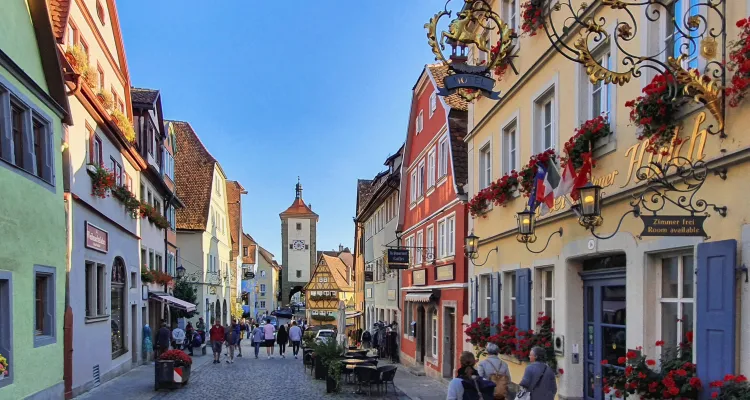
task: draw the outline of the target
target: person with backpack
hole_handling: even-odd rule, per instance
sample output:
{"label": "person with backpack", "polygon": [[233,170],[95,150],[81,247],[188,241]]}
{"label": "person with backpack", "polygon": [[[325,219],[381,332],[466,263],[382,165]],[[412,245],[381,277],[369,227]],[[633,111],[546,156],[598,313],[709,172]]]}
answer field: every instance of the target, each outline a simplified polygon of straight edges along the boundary
{"label": "person with backpack", "polygon": [[555,375],[555,371],[546,364],[546,350],[540,347],[533,347],[529,354],[530,364],[528,364],[524,372],[524,376],[519,384],[526,393],[526,398],[530,400],[554,400],[557,390]]}
{"label": "person with backpack", "polygon": [[478,376],[478,372],[474,367],[476,360],[474,354],[465,350],[460,356],[459,361],[461,365],[457,372],[456,378],[452,379],[448,387],[446,400],[493,400],[495,387],[494,383]]}
{"label": "person with backpack", "polygon": [[493,343],[487,343],[486,350],[488,356],[485,360],[481,361],[478,365],[477,371],[479,376],[495,383],[494,400],[506,400],[508,392],[508,383],[511,382],[511,375],[507,364],[498,357],[499,351],[499,347]]}

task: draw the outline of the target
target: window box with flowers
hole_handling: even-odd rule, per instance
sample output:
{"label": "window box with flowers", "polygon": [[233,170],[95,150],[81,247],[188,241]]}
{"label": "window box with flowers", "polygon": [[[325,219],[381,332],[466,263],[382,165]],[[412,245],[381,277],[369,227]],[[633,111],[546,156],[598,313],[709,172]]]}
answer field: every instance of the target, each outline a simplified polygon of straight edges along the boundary
{"label": "window box with flowers", "polygon": [[711,396],[713,399],[724,400],[729,400],[750,399],[750,383],[744,375],[736,375],[727,374],[722,381],[715,381],[710,383]]}
{"label": "window box with flowers", "polygon": [[99,101],[105,110],[109,111],[113,109],[114,105],[114,100],[113,96],[111,92],[105,89],[99,89],[96,94]]}
{"label": "window box with flowers", "polygon": [[103,166],[103,165],[87,164],[87,171],[92,180],[92,196],[103,198],[108,197],[112,190],[115,188],[116,184],[114,173]]}
{"label": "window box with flowers", "polygon": [[311,295],[310,297],[309,295],[309,300],[315,301],[332,300],[337,300],[339,299],[337,295]]}
{"label": "window box with flowers", "polygon": [[167,273],[156,270],[151,270],[150,272],[153,278],[153,282],[158,283],[156,284],[170,286],[173,284],[173,277]]}
{"label": "window box with flowers", "polygon": [[150,270],[144,266],[141,269],[141,281],[144,283],[150,283],[154,282],[154,277],[151,270]]}
{"label": "window box with flowers", "polygon": [[738,107],[745,97],[750,87],[750,18],[744,18],[736,22],[736,26],[741,29],[740,35],[738,40],[729,42],[730,53],[727,65],[728,69],[734,72],[730,81],[730,85],[725,90],[728,100],[729,107]]}
{"label": "window box with flowers", "polygon": [[538,166],[544,166],[549,160],[555,160],[557,156],[554,149],[549,149],[541,153],[531,156],[528,163],[524,166],[518,174],[519,176],[519,191],[526,197],[530,196],[533,190],[534,181],[537,173]]}
{"label": "window box with flowers", "polygon": [[111,191],[113,196],[122,202],[128,212],[130,212],[133,218],[137,218],[139,214],[140,208],[140,201],[136,197],[126,186],[123,185],[115,186]]}
{"label": "window box with flowers", "polygon": [[111,112],[111,116],[115,124],[120,130],[123,135],[129,142],[133,143],[135,140],[135,133],[134,128],[131,122],[125,114],[121,110],[115,109]]}
{"label": "window box with flowers", "polygon": [[676,82],[673,75],[669,73],[656,75],[649,84],[642,89],[642,95],[625,103],[625,106],[631,109],[629,116],[631,122],[637,129],[638,140],[646,140],[647,144],[646,151],[655,154],[667,155],[663,148],[669,148],[671,144],[677,145],[682,142],[677,136],[676,131],[680,124],[678,112],[685,102],[685,98],[682,94],[685,87]]}
{"label": "window box with flowers", "polygon": [[72,46],[68,46],[65,51],[65,56],[67,60],[73,68],[83,79],[89,87],[93,89],[97,86],[99,77],[98,72],[93,68],[89,64],[88,56],[81,46],[77,45]]}
{"label": "window box with flowers", "polygon": [[538,33],[536,32],[543,27],[543,1],[537,0],[531,0],[521,4],[521,27],[523,35],[534,36]]}
{"label": "window box with flowers", "polygon": [[583,123],[580,127],[575,130],[575,134],[565,143],[563,153],[561,157],[561,165],[564,165],[568,161],[572,162],[573,167],[577,172],[584,164],[583,154],[591,152],[596,147],[598,141],[606,138],[610,136],[612,132],[608,119],[603,116],[598,116]]}
{"label": "window box with flowers", "polygon": [[9,364],[6,358],[1,354],[0,355],[0,380],[4,379],[10,375],[10,369]]}
{"label": "window box with flowers", "polygon": [[490,204],[501,206],[505,206],[513,197],[519,183],[519,174],[513,169],[510,174],[506,174],[496,181],[491,183],[490,186],[478,192],[469,202],[469,209],[473,217],[484,214],[487,210]]}
{"label": "window box with flowers", "polygon": [[[674,348],[662,348],[661,356],[659,362],[640,353],[643,348],[637,348],[638,351],[628,351],[625,357],[620,357],[614,362],[607,360],[602,360],[602,364],[607,371],[602,381],[604,393],[617,397],[625,397],[630,394],[637,394],[643,399],[697,399],[703,385],[696,373],[696,365],[692,363],[692,332],[687,332],[685,341]],[[663,347],[664,341],[657,341],[656,346]]]}
{"label": "window box with flowers", "polygon": [[334,321],[335,319],[335,317],[330,315],[321,315],[317,314],[319,315],[312,315],[312,319],[317,321],[326,322]]}

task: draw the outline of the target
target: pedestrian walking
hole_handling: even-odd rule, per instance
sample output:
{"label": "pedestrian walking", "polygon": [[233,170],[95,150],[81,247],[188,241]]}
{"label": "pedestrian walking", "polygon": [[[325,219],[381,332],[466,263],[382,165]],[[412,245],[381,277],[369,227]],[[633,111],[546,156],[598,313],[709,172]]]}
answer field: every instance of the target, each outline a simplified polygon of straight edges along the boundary
{"label": "pedestrian walking", "polygon": [[264,333],[257,323],[255,323],[254,328],[251,334],[252,336],[252,343],[254,350],[255,358],[258,359],[259,353],[259,349],[261,344],[264,340]]}
{"label": "pedestrian walking", "polygon": [[188,322],[185,329],[185,343],[187,350],[188,348],[189,355],[193,356],[193,343],[195,335],[196,334],[194,329],[191,323],[189,322]]}
{"label": "pedestrian walking", "polygon": [[185,331],[180,328],[178,326],[173,329],[172,334],[172,339],[174,340],[174,344],[173,348],[182,350],[185,339]]}
{"label": "pedestrian walking", "polygon": [[267,350],[267,356],[270,360],[273,358],[274,346],[274,334],[275,330],[271,322],[270,318],[268,318],[265,325],[263,327],[264,337],[265,343]]}
{"label": "pedestrian walking", "polygon": [[491,381],[495,383],[496,387],[495,386],[494,398],[497,400],[503,400],[507,398],[508,384],[511,380],[510,372],[507,364],[498,357],[499,351],[499,347],[493,343],[488,343],[486,346],[487,358],[479,363],[477,368],[478,376]]}
{"label": "pedestrian walking", "polygon": [[153,350],[152,337],[152,331],[148,323],[144,325],[142,333],[143,343],[142,348],[143,346],[144,359],[149,360],[150,354]]}
{"label": "pedestrian walking", "polygon": [[293,354],[295,359],[297,359],[300,346],[302,338],[302,332],[301,328],[297,325],[297,321],[293,321],[291,326],[289,330],[289,339],[292,344]]}
{"label": "pedestrian walking", "polygon": [[166,322],[162,321],[161,327],[157,333],[157,343],[155,359],[157,359],[161,354],[169,349],[170,344],[171,332],[167,326]]}
{"label": "pedestrian walking", "polygon": [[227,348],[228,353],[228,357],[226,362],[230,364],[234,362],[234,353],[240,331],[236,319],[233,319],[230,325],[226,325],[225,340],[225,344]]}
{"label": "pedestrian walking", "polygon": [[554,400],[557,391],[557,387],[555,377],[555,373],[546,363],[546,350],[540,347],[533,347],[529,354],[529,358],[530,362],[525,369],[523,378],[519,384],[529,395],[529,400]]}
{"label": "pedestrian walking", "polygon": [[285,354],[286,346],[288,339],[288,334],[285,325],[282,324],[279,328],[276,337],[276,341],[279,346],[279,354],[281,358],[285,358]]}
{"label": "pedestrian walking", "polygon": [[446,400],[494,400],[494,394],[495,384],[478,376],[478,371],[473,367],[476,363],[476,359],[473,353],[464,350],[459,359],[461,365],[457,372],[457,376],[449,384]]}
{"label": "pedestrian walking", "polygon": [[225,340],[225,331],[221,324],[219,319],[217,318],[214,323],[209,332],[212,348],[214,359],[213,363],[218,365],[222,349],[222,346]]}
{"label": "pedestrian walking", "polygon": [[371,342],[372,336],[369,330],[365,329],[362,334],[361,340],[363,348],[366,349],[370,349],[371,347]]}
{"label": "pedestrian walking", "polygon": [[241,344],[241,340],[242,342],[243,338],[247,337],[249,333],[247,324],[245,319],[243,318],[242,318],[239,325],[240,326],[240,330],[239,337],[237,344],[238,356],[236,357],[242,357]]}

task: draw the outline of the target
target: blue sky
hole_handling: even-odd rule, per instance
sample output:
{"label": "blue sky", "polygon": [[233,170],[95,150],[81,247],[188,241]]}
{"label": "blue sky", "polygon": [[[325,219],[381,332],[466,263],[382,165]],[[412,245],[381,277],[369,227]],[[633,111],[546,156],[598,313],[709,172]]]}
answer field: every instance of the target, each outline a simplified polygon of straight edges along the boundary
{"label": "blue sky", "polygon": [[281,260],[280,213],[292,203],[298,174],[304,186],[303,197],[320,217],[318,228],[318,251],[353,245],[356,179],[372,177],[383,168],[382,162],[404,142],[411,92],[424,64],[433,62],[423,26],[433,14],[443,8],[443,0],[302,1],[281,2],[169,0],[122,0],[117,3],[132,85],[161,90],[166,118],[189,121],[211,153],[217,158],[230,179],[237,180],[249,191],[243,198],[243,223],[245,231]]}

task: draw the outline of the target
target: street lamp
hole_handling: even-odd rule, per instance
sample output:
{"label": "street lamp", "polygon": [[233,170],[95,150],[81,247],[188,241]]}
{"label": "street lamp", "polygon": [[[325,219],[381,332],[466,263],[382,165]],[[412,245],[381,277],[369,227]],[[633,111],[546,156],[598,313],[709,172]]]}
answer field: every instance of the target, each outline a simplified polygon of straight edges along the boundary
{"label": "street lamp", "polygon": [[478,258],[478,243],[479,237],[475,235],[472,231],[465,239],[465,254],[470,261],[476,266],[482,266],[486,264],[488,260],[489,256],[493,251],[497,252],[498,248],[497,246],[492,249],[488,252],[484,262],[480,264],[475,263],[474,260]]}
{"label": "street lamp", "polygon": [[590,182],[579,188],[580,208],[579,210],[581,219],[584,223],[583,225],[589,228],[592,226],[600,226],[603,221],[601,217],[601,192],[602,188]]}
{"label": "street lamp", "polygon": [[186,269],[181,265],[180,266],[176,268],[177,277],[181,279],[184,278]]}
{"label": "street lamp", "polygon": [[537,251],[530,249],[529,244],[536,242],[537,238],[535,232],[536,218],[536,214],[527,207],[525,210],[517,213],[518,232],[516,236],[517,242],[524,243],[528,251],[537,254],[544,252],[548,247],[552,237],[557,234],[561,237],[563,233],[562,227],[550,235],[547,240],[546,244],[543,249]]}

